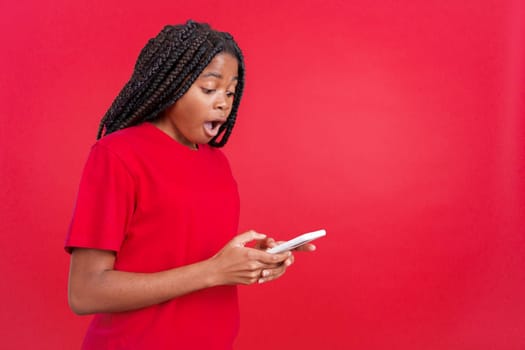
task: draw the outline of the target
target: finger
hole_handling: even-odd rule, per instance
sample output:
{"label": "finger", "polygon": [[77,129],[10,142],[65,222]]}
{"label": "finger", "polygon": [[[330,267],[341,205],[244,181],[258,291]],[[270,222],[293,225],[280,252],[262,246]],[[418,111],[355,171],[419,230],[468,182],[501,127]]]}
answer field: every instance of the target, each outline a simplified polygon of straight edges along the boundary
{"label": "finger", "polygon": [[295,259],[293,254],[292,256],[291,254],[291,256],[285,260],[284,264],[287,268],[288,267],[293,264]]}
{"label": "finger", "polygon": [[313,244],[305,244],[303,245],[298,247],[293,250],[296,251],[300,251],[307,252],[311,252],[316,250],[316,246]]}
{"label": "finger", "polygon": [[278,264],[283,262],[291,253],[289,251],[277,254],[273,254],[269,253],[264,250],[256,249],[258,248],[245,247],[248,259],[252,260],[256,260],[264,264]]}
{"label": "finger", "polygon": [[276,269],[282,267],[283,265],[287,267],[293,264],[293,263],[295,259],[293,254],[290,254],[283,260],[279,262],[275,263],[267,264],[269,263],[260,263],[260,268],[263,269]]}
{"label": "finger", "polygon": [[274,239],[272,238],[267,238],[261,242],[262,244],[261,246],[264,248],[271,248],[277,245]]}
{"label": "finger", "polygon": [[285,252],[276,254],[271,254],[264,251],[259,251],[257,258],[260,262],[267,264],[275,264],[284,262],[287,258],[291,256],[293,254],[289,251]]}
{"label": "finger", "polygon": [[266,235],[264,234],[259,233],[253,230],[251,230],[237,236],[233,238],[231,242],[233,245],[240,246],[244,246],[245,244],[254,240],[261,240],[266,238]]}
{"label": "finger", "polygon": [[276,245],[275,240],[272,238],[267,237],[267,238],[261,240],[257,240],[257,241],[254,247],[258,249],[263,250],[270,248]]}
{"label": "finger", "polygon": [[259,283],[263,283],[271,281],[276,279],[280,277],[284,274],[286,270],[289,265],[285,263],[276,268],[272,269],[266,269],[261,272],[261,276],[257,282]]}
{"label": "finger", "polygon": [[258,264],[260,270],[270,270],[278,268],[282,266],[285,262],[283,262],[268,264],[259,262],[259,266]]}

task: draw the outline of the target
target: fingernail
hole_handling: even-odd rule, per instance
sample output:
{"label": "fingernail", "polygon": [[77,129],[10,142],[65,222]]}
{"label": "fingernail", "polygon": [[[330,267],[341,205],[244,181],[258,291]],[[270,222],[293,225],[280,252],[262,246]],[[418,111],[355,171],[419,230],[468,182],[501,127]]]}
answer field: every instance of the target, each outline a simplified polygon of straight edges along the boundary
{"label": "fingernail", "polygon": [[263,276],[261,277],[265,277],[269,276],[270,272],[268,270],[264,270],[261,275]]}
{"label": "fingernail", "polygon": [[264,278],[263,280],[262,278],[258,280],[259,285],[260,284],[264,283]]}

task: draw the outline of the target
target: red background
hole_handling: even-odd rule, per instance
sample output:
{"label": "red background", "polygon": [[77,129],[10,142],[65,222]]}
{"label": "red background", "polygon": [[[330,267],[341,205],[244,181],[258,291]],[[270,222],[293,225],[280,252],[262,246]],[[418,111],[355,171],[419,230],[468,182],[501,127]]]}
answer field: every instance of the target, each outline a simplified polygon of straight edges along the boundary
{"label": "red background", "polygon": [[246,54],[247,88],[236,127],[226,150],[239,183],[242,199],[241,230],[253,228],[283,239],[319,228],[328,229],[315,254],[297,254],[296,263],[281,280],[271,284],[241,288],[242,325],[236,349],[525,349],[525,102],[525,5],[521,0],[337,1],[146,1],[20,1],[0,2],[1,77],[0,172],[0,274],[1,278],[0,349],[77,349],[90,318],[74,316],[66,305],[68,258],[62,249],[82,166],[95,136],[98,122],[129,76],[140,48],[167,23],[178,23],[192,17],[233,33]]}

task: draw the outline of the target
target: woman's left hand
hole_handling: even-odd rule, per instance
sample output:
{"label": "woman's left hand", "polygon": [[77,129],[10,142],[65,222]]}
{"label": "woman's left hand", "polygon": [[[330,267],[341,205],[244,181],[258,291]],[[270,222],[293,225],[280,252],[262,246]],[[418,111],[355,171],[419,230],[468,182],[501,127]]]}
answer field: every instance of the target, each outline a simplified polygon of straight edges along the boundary
{"label": "woman's left hand", "polygon": [[[277,279],[283,275],[286,271],[286,269],[294,263],[294,255],[291,253],[294,251],[301,251],[308,252],[313,251],[317,248],[312,244],[305,244],[290,251],[290,256],[286,260],[279,264],[277,264],[272,267],[268,267],[263,270],[261,274],[261,277],[258,282],[262,283]],[[254,248],[265,251],[268,249],[283,243],[285,242],[283,241],[276,242],[273,238],[266,237],[264,239],[256,241]]]}

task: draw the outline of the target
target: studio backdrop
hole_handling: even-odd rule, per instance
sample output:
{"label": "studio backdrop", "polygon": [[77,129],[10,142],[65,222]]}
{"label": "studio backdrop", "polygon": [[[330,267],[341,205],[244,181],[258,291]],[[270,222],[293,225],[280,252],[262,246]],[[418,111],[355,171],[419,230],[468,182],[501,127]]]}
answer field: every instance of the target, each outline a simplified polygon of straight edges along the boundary
{"label": "studio backdrop", "polygon": [[328,230],[314,254],[299,253],[284,277],[274,283],[240,287],[241,327],[235,349],[291,349],[516,350],[525,348],[525,105],[525,4],[519,0],[412,1],[400,0],[228,1],[41,1],[19,0],[0,3],[0,110],[0,300],[0,349],[77,349],[91,317],[76,317],[67,307],[67,279],[70,257],[62,250],[84,161],[95,138],[99,121],[131,73],[142,46],[167,23],[180,23],[192,18],[233,34],[246,54],[246,88],[235,128],[225,149],[241,192],[241,232],[252,228],[282,240],[321,228]]}

